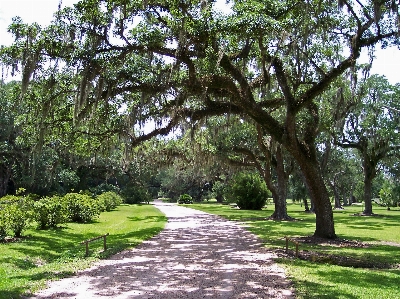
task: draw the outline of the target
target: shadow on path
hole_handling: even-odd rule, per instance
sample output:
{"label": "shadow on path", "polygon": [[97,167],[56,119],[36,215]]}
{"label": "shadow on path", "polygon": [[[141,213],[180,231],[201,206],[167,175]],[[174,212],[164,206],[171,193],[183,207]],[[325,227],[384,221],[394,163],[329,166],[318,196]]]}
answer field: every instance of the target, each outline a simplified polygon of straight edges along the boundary
{"label": "shadow on path", "polygon": [[290,282],[285,278],[284,271],[272,261],[273,254],[262,248],[260,241],[252,234],[242,228],[237,224],[209,214],[171,204],[156,203],[155,206],[168,216],[166,228],[158,235],[131,250],[122,252],[106,260],[101,261],[90,269],[79,272],[75,276],[50,283],[49,288],[38,293],[33,298],[41,299],[50,298],[180,298],[294,298],[290,286]]}

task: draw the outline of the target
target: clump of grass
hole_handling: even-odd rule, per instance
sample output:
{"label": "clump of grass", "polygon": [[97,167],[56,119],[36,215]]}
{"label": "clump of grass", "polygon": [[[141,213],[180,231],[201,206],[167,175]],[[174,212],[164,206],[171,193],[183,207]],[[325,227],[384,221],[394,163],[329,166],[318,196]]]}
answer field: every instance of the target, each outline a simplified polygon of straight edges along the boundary
{"label": "clump of grass", "polygon": [[[71,275],[78,270],[86,268],[98,259],[107,257],[124,249],[132,247],[153,236],[162,230],[167,218],[157,209],[150,205],[120,205],[116,210],[101,214],[97,220],[88,224],[69,223],[60,228],[45,230],[27,229],[24,237],[15,242],[0,244],[0,249],[2,253],[0,257],[0,299],[19,298],[23,295],[32,293],[45,286],[46,281]],[[110,233],[107,239],[107,251],[102,253],[103,247],[102,241],[89,244],[90,252],[89,257],[85,257],[85,246],[80,244],[83,241],[106,233]]]}

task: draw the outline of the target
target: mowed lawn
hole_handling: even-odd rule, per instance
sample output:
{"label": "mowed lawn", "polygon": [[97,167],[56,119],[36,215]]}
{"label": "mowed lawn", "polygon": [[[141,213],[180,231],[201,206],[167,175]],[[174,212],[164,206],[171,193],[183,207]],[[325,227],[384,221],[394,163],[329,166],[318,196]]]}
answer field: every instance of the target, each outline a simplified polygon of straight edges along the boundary
{"label": "mowed lawn", "polygon": [[[363,206],[357,205],[334,211],[335,226],[338,237],[346,240],[359,242],[347,242],[356,246],[342,246],[325,244],[315,245],[301,243],[300,252],[316,258],[306,260],[282,257],[278,259],[279,263],[287,269],[287,273],[294,283],[297,298],[336,298],[351,299],[360,298],[367,299],[400,298],[400,209],[394,209],[387,211],[384,207],[374,206],[374,212],[378,215],[373,217],[353,216],[363,210]],[[260,237],[267,247],[282,250],[285,246],[285,236],[294,237],[311,236],[315,229],[315,215],[304,212],[304,208],[297,204],[288,204],[288,214],[298,220],[294,221],[271,221],[266,219],[273,211],[271,206],[261,211],[243,211],[226,205],[208,204],[196,204],[191,207],[222,216],[232,220],[241,221],[251,231]],[[336,261],[328,256],[333,256],[344,262],[346,266],[338,266]],[[365,264],[377,265],[375,267],[359,267]],[[326,256],[321,259],[320,254]],[[294,246],[290,245],[293,251]]]}
{"label": "mowed lawn", "polygon": [[[56,279],[71,275],[77,270],[85,268],[100,258],[106,257],[121,250],[132,247],[153,236],[162,230],[167,218],[157,209],[150,205],[120,205],[116,210],[109,212],[103,212],[96,221],[86,224],[68,223],[57,229],[45,230],[36,230],[33,226],[23,232],[23,238],[16,242],[0,243],[0,299],[18,298],[24,294],[36,291],[40,288],[44,287],[47,280]],[[107,239],[107,251],[103,253],[103,238],[89,244],[89,256],[85,258],[85,245],[80,244],[82,241],[108,233]]]}

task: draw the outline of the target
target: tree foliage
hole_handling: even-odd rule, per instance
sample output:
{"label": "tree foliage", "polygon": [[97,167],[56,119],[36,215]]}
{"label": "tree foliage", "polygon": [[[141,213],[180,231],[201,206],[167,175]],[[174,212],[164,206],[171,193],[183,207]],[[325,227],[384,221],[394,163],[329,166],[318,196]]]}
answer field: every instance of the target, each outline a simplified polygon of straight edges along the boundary
{"label": "tree foliage", "polygon": [[398,133],[400,129],[400,114],[398,109],[398,97],[400,94],[399,84],[394,86],[389,84],[386,78],[374,75],[359,83],[357,91],[354,95],[354,104],[350,109],[345,121],[342,133],[338,138],[338,144],[343,147],[356,149],[361,158],[364,177],[364,190],[365,214],[372,214],[372,182],[381,169],[384,161],[397,154],[400,149],[400,139]]}
{"label": "tree foliage", "polygon": [[[27,25],[17,18],[9,28],[15,37],[15,44],[1,51],[2,61],[11,67],[12,73],[20,70],[22,77],[22,93],[25,99],[39,100],[42,117],[39,122],[39,144],[43,137],[43,128],[54,127],[67,129],[66,124],[74,123],[69,136],[81,144],[90,144],[100,151],[108,147],[110,136],[117,136],[134,145],[157,135],[167,134],[181,120],[188,119],[192,122],[214,115],[233,114],[245,114],[259,125],[291,154],[298,163],[315,204],[317,236],[335,238],[332,210],[327,190],[317,164],[316,138],[319,132],[319,97],[331,88],[331,84],[347,70],[354,66],[363,48],[373,48],[379,41],[384,45],[398,42],[398,4],[393,1],[288,1],[232,1],[232,11],[228,14],[217,13],[213,8],[213,1],[144,1],[82,0],[73,7],[58,12],[52,25],[41,29],[37,24]],[[144,134],[140,127],[149,119],[157,125],[153,131]],[[67,121],[58,110],[57,106],[65,107],[62,111],[68,111]],[[59,125],[45,126],[53,117]]]}

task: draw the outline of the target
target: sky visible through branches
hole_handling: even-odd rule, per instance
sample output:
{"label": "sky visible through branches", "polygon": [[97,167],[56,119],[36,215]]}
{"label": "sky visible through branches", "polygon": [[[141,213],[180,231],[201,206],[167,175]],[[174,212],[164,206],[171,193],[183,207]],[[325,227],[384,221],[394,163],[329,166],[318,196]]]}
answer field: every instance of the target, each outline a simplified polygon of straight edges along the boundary
{"label": "sky visible through branches", "polygon": [[[20,16],[24,22],[29,23],[37,22],[39,25],[44,26],[49,24],[52,18],[53,14],[57,9],[59,4],[59,0],[0,0],[0,45],[9,45],[13,42],[13,38],[7,31],[8,26],[11,24],[13,16]],[[393,84],[400,83],[400,77],[397,72],[400,68],[400,50],[395,47],[388,48],[383,50],[378,46],[375,54],[376,58],[373,63],[371,74],[375,73],[386,76],[390,83]],[[219,10],[228,9],[225,0],[219,0],[216,5]],[[73,4],[78,2],[78,0],[62,0],[62,6],[72,6]],[[360,62],[368,62],[367,55],[362,55]]]}

